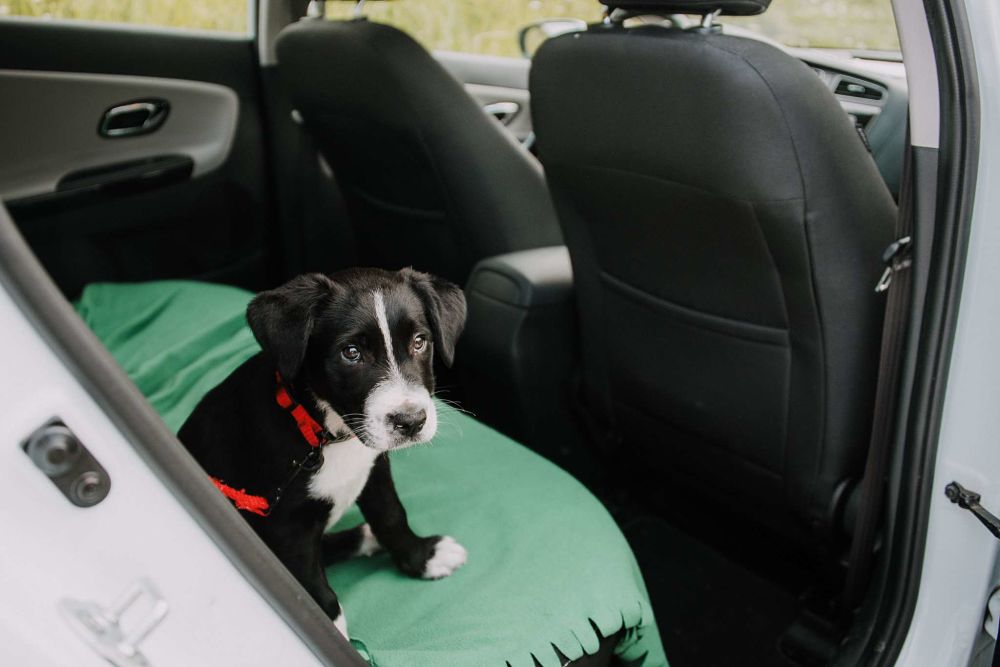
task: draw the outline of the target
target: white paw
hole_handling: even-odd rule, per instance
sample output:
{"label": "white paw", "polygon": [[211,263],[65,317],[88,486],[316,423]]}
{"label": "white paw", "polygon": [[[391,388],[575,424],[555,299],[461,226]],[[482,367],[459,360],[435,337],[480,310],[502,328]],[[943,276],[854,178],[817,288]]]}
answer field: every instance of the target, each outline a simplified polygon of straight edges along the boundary
{"label": "white paw", "polygon": [[337,630],[341,633],[345,640],[349,640],[349,636],[348,634],[346,616],[342,606],[340,609],[340,615],[334,620],[334,624]]}
{"label": "white paw", "polygon": [[362,539],[355,554],[357,556],[370,556],[382,550],[382,546],[374,535],[369,525],[366,523],[361,526]]}
{"label": "white paw", "polygon": [[425,565],[423,579],[437,579],[449,576],[467,561],[467,550],[452,538],[444,535],[437,543],[432,556]]}

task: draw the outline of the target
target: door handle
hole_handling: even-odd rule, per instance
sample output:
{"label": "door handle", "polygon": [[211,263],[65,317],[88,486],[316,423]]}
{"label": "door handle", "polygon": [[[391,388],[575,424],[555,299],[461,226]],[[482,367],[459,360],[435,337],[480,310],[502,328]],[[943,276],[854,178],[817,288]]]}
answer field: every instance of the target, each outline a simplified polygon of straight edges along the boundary
{"label": "door handle", "polygon": [[105,111],[99,123],[98,132],[100,136],[107,138],[117,138],[142,135],[150,133],[158,129],[165,121],[170,109],[169,103],[163,99],[144,99],[117,105],[112,107]]}
{"label": "door handle", "polygon": [[517,102],[509,101],[501,101],[487,104],[483,107],[484,111],[495,118],[503,124],[508,125],[520,111],[520,106]]}
{"label": "door handle", "polygon": [[[149,579],[143,578],[134,583],[108,608],[92,602],[65,598],[60,601],[60,609],[71,628],[96,652],[115,667],[149,667],[149,663],[138,646],[164,619],[169,610],[169,605]],[[123,627],[126,622],[130,622],[128,627]],[[133,611],[137,606],[141,611]]]}

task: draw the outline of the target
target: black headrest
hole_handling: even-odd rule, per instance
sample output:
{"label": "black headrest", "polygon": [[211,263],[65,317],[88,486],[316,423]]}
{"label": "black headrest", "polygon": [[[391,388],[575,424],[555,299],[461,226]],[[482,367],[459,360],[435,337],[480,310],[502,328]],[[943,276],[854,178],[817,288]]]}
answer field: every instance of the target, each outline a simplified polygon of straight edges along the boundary
{"label": "black headrest", "polygon": [[724,15],[755,15],[764,12],[772,0],[599,0],[611,10],[618,9],[637,11],[646,11],[659,14],[707,14],[717,11]]}

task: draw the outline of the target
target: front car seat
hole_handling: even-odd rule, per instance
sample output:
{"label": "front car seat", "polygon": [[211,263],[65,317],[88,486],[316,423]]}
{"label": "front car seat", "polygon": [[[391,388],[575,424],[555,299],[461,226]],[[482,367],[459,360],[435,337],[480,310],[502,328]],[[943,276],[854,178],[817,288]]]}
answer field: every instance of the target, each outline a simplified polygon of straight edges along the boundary
{"label": "front car seat", "polygon": [[411,265],[463,284],[476,260],[513,251],[563,243],[539,163],[498,123],[487,115],[456,80],[423,48],[402,31],[363,19],[340,21],[306,19],[286,27],[278,37],[276,47],[280,74],[316,145],[333,170],[348,207],[366,263],[393,269]]}
{"label": "front car seat", "polygon": [[[583,392],[587,402],[646,469],[671,473],[809,543],[832,525],[845,484],[859,477],[868,441],[877,367],[882,305],[873,288],[880,274],[880,254],[891,240],[896,207],[870,155],[830,91],[804,63],[761,41],[724,35],[717,27],[686,29],[649,25],[631,28],[612,20],[545,42],[534,58],[530,88],[538,149],[572,258],[583,342]],[[756,14],[765,10],[771,0],[603,0],[613,14]]]}

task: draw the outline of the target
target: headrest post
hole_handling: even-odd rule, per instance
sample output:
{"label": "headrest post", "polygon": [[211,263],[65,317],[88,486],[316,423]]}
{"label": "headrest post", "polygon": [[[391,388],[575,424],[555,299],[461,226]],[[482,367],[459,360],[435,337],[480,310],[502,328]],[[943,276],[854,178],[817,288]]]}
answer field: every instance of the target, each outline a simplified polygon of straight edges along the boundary
{"label": "headrest post", "polygon": [[326,10],[326,5],[325,0],[310,0],[307,9],[305,17],[307,19],[321,19],[325,18]]}
{"label": "headrest post", "polygon": [[703,15],[701,25],[702,30],[710,30],[715,23],[716,18],[720,15],[721,10],[718,9],[714,11]]}

